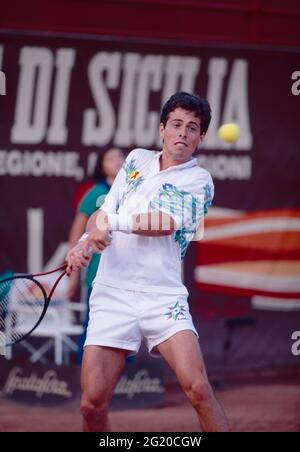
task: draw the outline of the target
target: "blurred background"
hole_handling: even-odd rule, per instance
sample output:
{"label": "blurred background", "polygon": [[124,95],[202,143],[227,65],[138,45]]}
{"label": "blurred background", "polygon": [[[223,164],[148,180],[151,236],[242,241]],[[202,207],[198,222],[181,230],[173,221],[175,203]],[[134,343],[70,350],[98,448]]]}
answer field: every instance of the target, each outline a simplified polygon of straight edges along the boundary
{"label": "blurred background", "polygon": [[[208,99],[212,108],[212,122],[204,143],[197,153],[199,165],[209,170],[215,183],[215,198],[205,224],[205,238],[200,242],[191,242],[183,267],[183,277],[190,294],[189,300],[209,373],[216,387],[223,388],[236,377],[265,375],[296,377],[290,399],[299,405],[300,340],[300,155],[299,123],[300,103],[300,5],[296,0],[203,1],[199,0],[96,0],[10,1],[0,5],[0,65],[2,85],[0,100],[0,188],[1,198],[0,231],[1,243],[0,274],[46,271],[62,263],[70,243],[70,232],[80,205],[97,180],[93,178],[98,158],[110,148],[121,150],[125,155],[137,146],[159,151],[159,112],[165,101],[177,90],[194,92]],[[79,396],[78,346],[84,328],[87,287],[79,281],[76,290],[66,289],[61,300],[72,300],[74,307],[68,321],[74,328],[61,336],[60,353],[54,336],[44,337],[40,333],[1,358],[0,383],[3,401],[13,399],[22,403],[52,405],[69,402]],[[115,407],[132,408],[162,405],[172,399],[169,390],[176,384],[173,374],[161,361],[152,360],[143,349],[138,359],[128,363],[115,400]],[[239,140],[231,144],[221,143],[216,132],[221,124],[235,122],[242,128]],[[56,390],[49,389],[39,396],[36,390],[23,390],[27,383],[40,380],[49,383],[54,377]],[[58,390],[63,379],[69,388]],[[298,430],[300,423],[297,418],[293,428]]]}

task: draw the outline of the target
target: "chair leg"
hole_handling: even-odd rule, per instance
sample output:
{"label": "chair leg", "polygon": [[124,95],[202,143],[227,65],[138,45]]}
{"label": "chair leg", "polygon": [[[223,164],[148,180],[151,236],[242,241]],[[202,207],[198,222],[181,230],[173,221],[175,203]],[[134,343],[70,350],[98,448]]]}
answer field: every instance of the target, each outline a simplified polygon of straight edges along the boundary
{"label": "chair leg", "polygon": [[55,339],[55,364],[60,365],[64,364],[63,363],[63,341],[61,336],[56,336]]}
{"label": "chair leg", "polygon": [[12,346],[7,346],[5,350],[5,354],[4,355],[7,360],[11,360],[12,358]]}
{"label": "chair leg", "polygon": [[48,362],[47,361],[43,356],[53,345],[53,339],[48,339],[42,346],[37,349],[35,349],[29,344],[25,341],[24,345],[26,349],[26,345],[27,343],[27,348],[32,354],[30,358],[30,361],[34,363],[40,361],[44,363]]}

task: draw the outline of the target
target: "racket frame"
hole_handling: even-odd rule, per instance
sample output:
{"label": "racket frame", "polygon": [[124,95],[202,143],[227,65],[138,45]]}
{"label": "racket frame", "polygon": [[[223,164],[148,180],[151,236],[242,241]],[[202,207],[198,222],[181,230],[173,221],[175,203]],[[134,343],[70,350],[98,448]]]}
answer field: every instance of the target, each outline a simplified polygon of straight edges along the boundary
{"label": "racket frame", "polygon": [[[36,284],[41,290],[44,297],[44,304],[42,312],[38,320],[35,324],[30,331],[25,334],[17,340],[4,345],[11,346],[15,345],[20,342],[26,338],[39,326],[43,319],[46,313],[51,300],[51,298],[56,288],[60,281],[66,273],[67,264],[65,264],[51,271],[34,274],[22,274],[9,277],[4,279],[0,281],[0,284],[5,282],[10,281],[17,279],[27,279]],[[48,296],[45,289],[41,283],[34,278],[41,276],[45,276],[59,271],[64,270],[59,276],[56,280],[51,289]]]}

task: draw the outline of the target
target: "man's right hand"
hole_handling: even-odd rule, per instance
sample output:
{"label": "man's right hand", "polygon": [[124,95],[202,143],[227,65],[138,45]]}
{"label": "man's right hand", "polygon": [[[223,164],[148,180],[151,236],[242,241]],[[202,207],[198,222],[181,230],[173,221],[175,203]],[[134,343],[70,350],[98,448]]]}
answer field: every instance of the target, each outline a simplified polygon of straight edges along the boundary
{"label": "man's right hand", "polygon": [[66,271],[69,276],[72,272],[87,266],[91,258],[93,253],[99,253],[103,251],[109,245],[111,241],[108,228],[100,230],[95,226],[89,231],[88,236],[85,240],[79,243],[71,249],[68,253],[66,257],[67,266]]}

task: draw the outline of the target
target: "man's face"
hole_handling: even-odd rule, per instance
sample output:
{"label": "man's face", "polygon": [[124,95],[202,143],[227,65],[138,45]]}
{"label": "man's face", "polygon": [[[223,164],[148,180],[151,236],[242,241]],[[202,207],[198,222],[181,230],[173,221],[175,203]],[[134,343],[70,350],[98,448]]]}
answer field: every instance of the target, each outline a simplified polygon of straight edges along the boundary
{"label": "man's face", "polygon": [[163,149],[174,161],[179,161],[183,162],[189,160],[198,146],[203,140],[205,134],[201,134],[200,125],[200,118],[196,117],[194,113],[180,108],[178,108],[170,113],[165,127],[160,123],[160,137],[164,140]]}

